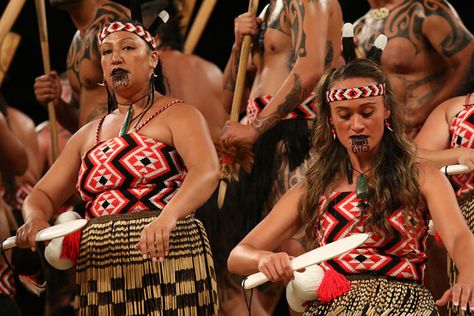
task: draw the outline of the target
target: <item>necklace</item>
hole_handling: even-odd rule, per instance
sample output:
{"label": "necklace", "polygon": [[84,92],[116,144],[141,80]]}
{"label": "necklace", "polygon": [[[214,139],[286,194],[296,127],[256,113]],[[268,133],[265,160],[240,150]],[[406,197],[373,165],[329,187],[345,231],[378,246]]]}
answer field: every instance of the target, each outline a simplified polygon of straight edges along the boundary
{"label": "necklace", "polygon": [[356,169],[352,167],[353,170],[359,173],[359,174],[356,179],[356,195],[360,200],[367,201],[368,195],[368,187],[367,176],[364,174],[371,169],[370,168],[363,172],[359,171]]}
{"label": "necklace", "polygon": [[121,104],[129,106],[129,109],[128,109],[123,122],[119,132],[119,136],[121,136],[125,135],[128,131],[130,124],[135,118],[132,119],[133,115],[133,105],[134,105],[141,100],[147,96],[148,96],[148,93],[147,93],[135,101],[131,103],[127,104]]}
{"label": "necklace", "polygon": [[381,20],[386,18],[389,15],[390,11],[389,9],[384,6],[387,4],[388,0],[385,0],[382,5],[378,8],[374,8],[370,10],[370,13],[373,18],[377,20]]}
{"label": "necklace", "polygon": [[377,20],[382,20],[386,18],[389,15],[390,11],[388,8],[382,7],[380,8],[371,9],[371,11],[370,13],[373,18]]}

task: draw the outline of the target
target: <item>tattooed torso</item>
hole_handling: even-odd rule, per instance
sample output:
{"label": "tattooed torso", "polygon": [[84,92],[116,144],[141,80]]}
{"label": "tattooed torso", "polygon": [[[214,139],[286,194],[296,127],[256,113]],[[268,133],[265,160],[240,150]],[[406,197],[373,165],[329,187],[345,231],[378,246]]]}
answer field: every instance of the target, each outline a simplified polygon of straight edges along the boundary
{"label": "tattooed torso", "polygon": [[81,126],[90,121],[107,112],[107,99],[105,89],[96,85],[102,82],[102,72],[100,64],[100,57],[97,40],[97,34],[100,29],[110,21],[115,19],[129,16],[128,12],[126,8],[116,3],[109,2],[98,8],[95,19],[87,29],[81,34],[78,30],[73,38],[68,54],[67,61],[68,76],[73,90],[79,97],[79,125]]}
{"label": "tattooed torso", "polygon": [[[260,16],[265,24],[261,29],[261,33],[257,38],[253,46],[252,62],[256,69],[256,76],[252,88],[250,97],[255,97],[263,95],[274,95],[286,79],[290,72],[298,55],[304,54],[305,33],[298,29],[296,21],[290,21],[289,12],[297,19],[303,20],[305,13],[301,3],[304,0],[277,0],[271,2],[262,12]],[[334,55],[334,45],[341,40],[338,38],[333,38],[328,34],[328,46],[325,58],[326,65],[332,65],[336,59]],[[303,47],[299,44],[302,43]]]}
{"label": "tattooed torso", "polygon": [[[447,3],[443,0],[406,0],[390,9],[389,15],[383,19],[376,19],[372,16],[370,11],[356,22],[354,36],[358,54],[365,56],[377,36],[382,33],[388,37],[388,43],[381,57],[381,63],[389,78],[399,98],[405,106],[407,118],[415,115],[417,111],[424,111],[423,107],[434,95],[446,81],[448,73],[448,65],[442,57],[448,58],[455,55],[469,45],[471,39],[465,29],[457,22],[458,18]],[[445,30],[427,30],[431,32],[438,32],[442,39],[437,47],[433,47],[426,37],[427,27],[425,23],[429,19],[436,24],[445,26]],[[410,122],[416,124],[422,122]]]}

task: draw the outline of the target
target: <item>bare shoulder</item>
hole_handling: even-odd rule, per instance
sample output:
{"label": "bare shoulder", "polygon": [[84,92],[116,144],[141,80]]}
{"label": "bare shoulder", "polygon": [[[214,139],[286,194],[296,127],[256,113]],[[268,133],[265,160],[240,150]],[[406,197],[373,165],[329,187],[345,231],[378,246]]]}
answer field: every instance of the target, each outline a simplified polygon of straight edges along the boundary
{"label": "bare shoulder", "polygon": [[428,161],[417,162],[417,167],[419,172],[418,179],[420,190],[423,194],[435,188],[439,189],[443,187],[448,181],[445,175],[436,167]]}
{"label": "bare shoulder", "polygon": [[192,120],[197,119],[201,119],[202,115],[198,109],[194,106],[181,100],[167,97],[167,99],[162,107],[166,107],[169,105],[171,106],[165,110],[164,114],[166,114],[169,118],[173,120],[175,119],[181,121],[190,119]]}
{"label": "bare shoulder", "polygon": [[27,129],[34,130],[35,128],[35,124],[33,120],[26,114],[19,110],[13,107],[9,106],[7,109],[8,117],[10,122],[20,125],[23,129]]}

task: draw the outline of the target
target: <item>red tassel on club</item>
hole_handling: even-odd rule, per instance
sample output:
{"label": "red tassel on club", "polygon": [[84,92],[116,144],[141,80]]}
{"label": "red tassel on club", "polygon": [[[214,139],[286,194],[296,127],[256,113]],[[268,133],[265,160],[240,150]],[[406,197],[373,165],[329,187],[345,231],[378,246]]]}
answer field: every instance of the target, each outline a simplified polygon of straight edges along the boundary
{"label": "red tassel on club", "polygon": [[345,276],[330,268],[329,270],[326,270],[322,281],[317,291],[317,296],[319,300],[323,303],[328,303],[340,296],[346,293],[350,290],[350,282]]}
{"label": "red tassel on club", "polygon": [[79,255],[81,236],[82,238],[82,232],[83,231],[79,230],[78,231],[65,235],[63,240],[60,258],[65,259],[69,259],[76,263]]}

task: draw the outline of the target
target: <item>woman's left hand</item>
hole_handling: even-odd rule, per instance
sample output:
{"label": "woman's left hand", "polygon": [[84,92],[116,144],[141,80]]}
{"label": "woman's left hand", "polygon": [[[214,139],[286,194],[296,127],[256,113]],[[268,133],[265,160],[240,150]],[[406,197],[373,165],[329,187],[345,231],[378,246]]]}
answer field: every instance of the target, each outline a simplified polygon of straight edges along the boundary
{"label": "woman's left hand", "polygon": [[169,249],[169,241],[170,235],[176,226],[177,219],[172,215],[162,212],[158,218],[145,226],[142,232],[140,240],[135,246],[142,254],[144,259],[149,258],[156,262],[158,258],[161,262],[168,255]]}
{"label": "woman's left hand", "polygon": [[467,304],[469,304],[471,313],[474,311],[474,276],[467,277],[463,277],[463,273],[459,273],[458,280],[453,287],[447,290],[440,299],[436,301],[436,305],[441,306],[446,305],[450,300],[454,306],[460,306],[462,310],[466,311],[467,307]]}

